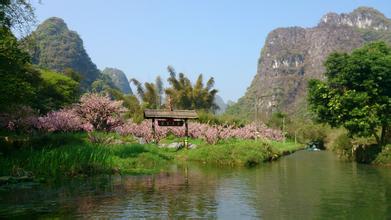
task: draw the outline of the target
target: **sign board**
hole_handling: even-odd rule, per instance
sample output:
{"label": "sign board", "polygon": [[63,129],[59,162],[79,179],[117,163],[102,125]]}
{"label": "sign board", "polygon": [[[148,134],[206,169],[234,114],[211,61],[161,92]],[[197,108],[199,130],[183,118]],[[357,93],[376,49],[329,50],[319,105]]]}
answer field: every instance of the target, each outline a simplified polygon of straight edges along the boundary
{"label": "sign board", "polygon": [[183,126],[184,122],[183,120],[158,120],[158,125],[161,126],[179,126],[177,127]]}

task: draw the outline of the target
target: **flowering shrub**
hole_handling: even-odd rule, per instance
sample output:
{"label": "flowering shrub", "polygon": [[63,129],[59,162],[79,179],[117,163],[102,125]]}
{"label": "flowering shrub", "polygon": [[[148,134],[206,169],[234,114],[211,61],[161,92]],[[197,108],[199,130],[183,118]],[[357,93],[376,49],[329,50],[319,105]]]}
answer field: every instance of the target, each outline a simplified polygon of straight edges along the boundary
{"label": "flowering shrub", "polygon": [[28,132],[32,130],[36,125],[37,121],[37,112],[35,111],[31,108],[27,106],[15,106],[11,113],[4,113],[0,114],[0,127],[5,128],[12,131],[23,131]]}
{"label": "flowering shrub", "polygon": [[115,127],[119,126],[122,122],[120,115],[124,110],[122,105],[122,101],[112,101],[108,95],[102,95],[95,93],[89,93],[82,96],[79,104],[75,109],[80,118],[81,118],[86,122],[92,125],[95,130],[110,130]]}
{"label": "flowering shrub", "polygon": [[[221,140],[232,138],[245,139],[255,139],[260,138],[280,141],[284,139],[282,132],[280,131],[268,128],[263,124],[259,126],[252,124],[247,125],[241,128],[235,128],[231,126],[227,127],[221,126],[213,126],[206,124],[191,122],[189,125],[189,136],[193,138],[199,138],[204,140],[211,144],[214,144]],[[144,120],[141,124],[137,124],[130,121],[113,129],[122,135],[133,135],[137,137],[142,138],[147,142],[153,141],[153,136],[151,128],[152,126],[151,121]],[[170,134],[172,134],[178,137],[185,137],[185,131],[184,127],[162,127],[155,125],[155,140],[158,141],[166,137]]]}
{"label": "flowering shrub", "polygon": [[72,108],[62,109],[58,111],[48,113],[47,115],[38,118],[38,122],[36,126],[39,129],[51,132],[56,131],[78,131],[109,130],[122,124],[122,121],[120,115],[123,110],[122,101],[112,101],[109,97],[93,93],[89,93],[82,96],[79,104],[75,104]]}
{"label": "flowering shrub", "polygon": [[71,108],[72,109],[64,109],[57,111],[48,113],[47,115],[38,118],[38,122],[36,127],[39,129],[51,132],[58,131],[62,131],[66,132],[73,131],[77,131],[84,130],[89,131],[91,126],[87,124],[83,123],[83,121],[79,116],[75,110]]}

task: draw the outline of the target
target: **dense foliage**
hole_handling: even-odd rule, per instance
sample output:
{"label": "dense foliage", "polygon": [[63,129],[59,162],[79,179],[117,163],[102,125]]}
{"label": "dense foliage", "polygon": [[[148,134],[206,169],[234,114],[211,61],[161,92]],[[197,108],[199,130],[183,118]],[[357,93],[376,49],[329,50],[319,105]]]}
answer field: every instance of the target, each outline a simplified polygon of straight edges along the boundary
{"label": "dense foliage", "polygon": [[383,145],[390,141],[391,107],[391,48],[383,42],[375,42],[355,50],[351,54],[341,53],[334,53],[329,56],[325,63],[327,80],[324,82],[317,80],[313,80],[309,82],[309,101],[311,109],[316,114],[319,121],[328,123],[333,126],[342,126],[346,128],[350,135],[365,136],[374,136],[378,144]]}
{"label": "dense foliage", "polygon": [[0,104],[1,102],[0,111],[6,110],[6,108],[16,104],[24,104],[29,105],[34,103],[36,92],[37,94],[38,87],[41,82],[38,71],[33,68],[29,63],[29,56],[19,48],[19,43],[15,37],[8,28],[4,27],[0,29]]}
{"label": "dense foliage", "polygon": [[66,106],[71,104],[77,101],[80,92],[79,89],[79,83],[69,77],[62,74],[58,73],[48,70],[41,70],[40,76],[43,80],[41,85],[37,94],[37,102],[31,105],[39,109],[44,113],[53,110],[59,109]]}
{"label": "dense foliage", "polygon": [[34,11],[28,0],[0,0],[0,28],[12,28],[17,30],[21,32],[27,31],[31,24],[35,22],[35,18]]}

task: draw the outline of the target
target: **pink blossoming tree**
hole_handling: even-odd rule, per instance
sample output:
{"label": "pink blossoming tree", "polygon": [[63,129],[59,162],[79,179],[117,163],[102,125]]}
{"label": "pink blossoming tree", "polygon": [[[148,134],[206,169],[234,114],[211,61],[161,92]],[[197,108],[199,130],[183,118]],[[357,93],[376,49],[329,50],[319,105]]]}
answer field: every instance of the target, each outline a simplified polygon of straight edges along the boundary
{"label": "pink blossoming tree", "polygon": [[121,113],[125,110],[122,105],[122,101],[112,101],[108,95],[102,95],[95,93],[87,93],[81,97],[79,104],[75,106],[75,110],[81,119],[88,123],[92,125],[93,129],[98,130],[103,130],[108,131],[122,123],[121,117]]}

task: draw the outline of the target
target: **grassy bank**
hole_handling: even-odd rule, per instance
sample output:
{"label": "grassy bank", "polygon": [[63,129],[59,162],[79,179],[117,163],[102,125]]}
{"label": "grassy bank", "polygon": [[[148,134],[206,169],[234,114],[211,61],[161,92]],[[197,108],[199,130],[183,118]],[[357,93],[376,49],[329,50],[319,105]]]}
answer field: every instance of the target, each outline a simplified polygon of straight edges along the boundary
{"label": "grassy bank", "polygon": [[383,149],[376,157],[373,163],[378,165],[382,165],[391,166],[391,144],[387,144]]}
{"label": "grassy bank", "polygon": [[195,149],[182,151],[177,154],[177,158],[186,161],[198,161],[204,163],[233,166],[253,166],[266,161],[274,160],[283,155],[293,152],[302,148],[302,145],[295,144],[292,142],[285,142],[287,143],[262,140],[234,140],[223,141],[215,145],[201,144]]}
{"label": "grassy bank", "polygon": [[85,133],[54,133],[47,135],[42,135],[26,136],[10,134],[4,138],[4,133],[2,139],[0,155],[0,176],[20,176],[31,175],[43,177],[68,176],[91,175],[104,173],[109,174],[117,173],[122,174],[141,174],[158,172],[166,167],[173,158],[173,154],[172,150],[158,148],[154,145],[145,145],[137,144],[132,138],[126,137],[121,137],[115,134],[96,133],[92,137]]}
{"label": "grassy bank", "polygon": [[64,145],[60,147],[53,147],[47,146],[40,149],[25,149],[6,155],[1,156],[0,163],[0,175],[11,175],[15,176],[26,175],[30,172],[35,176],[53,177],[58,176],[65,176],[90,175],[104,173],[111,174],[115,173],[126,174],[141,174],[158,172],[165,167],[172,158],[171,153],[166,150],[160,149],[154,146],[137,144],[121,145],[116,145],[84,144],[82,145]]}
{"label": "grassy bank", "polygon": [[[6,139],[3,134],[0,157],[0,176],[31,176],[42,177],[73,176],[103,174],[145,174],[154,173],[164,170],[171,164],[176,162],[197,161],[205,163],[234,166],[252,166],[262,162],[276,159],[284,154],[300,149],[300,146],[289,142],[285,143],[256,140],[230,140],[222,141],[215,145],[210,145],[199,139],[189,141],[198,147],[194,149],[184,149],[178,150],[159,147],[154,144],[139,144],[131,137],[125,137],[112,133],[96,133],[91,136],[86,133],[54,133],[47,135],[21,136],[8,134]],[[180,141],[178,138],[169,138],[160,142],[167,144]]]}
{"label": "grassy bank", "polygon": [[336,153],[341,159],[346,160],[355,161],[361,163],[391,166],[391,144],[381,147],[376,143],[375,137],[368,137],[364,138],[354,137],[353,138],[348,136],[346,130],[342,129],[334,129],[328,134],[326,141],[326,145],[328,149]]}

